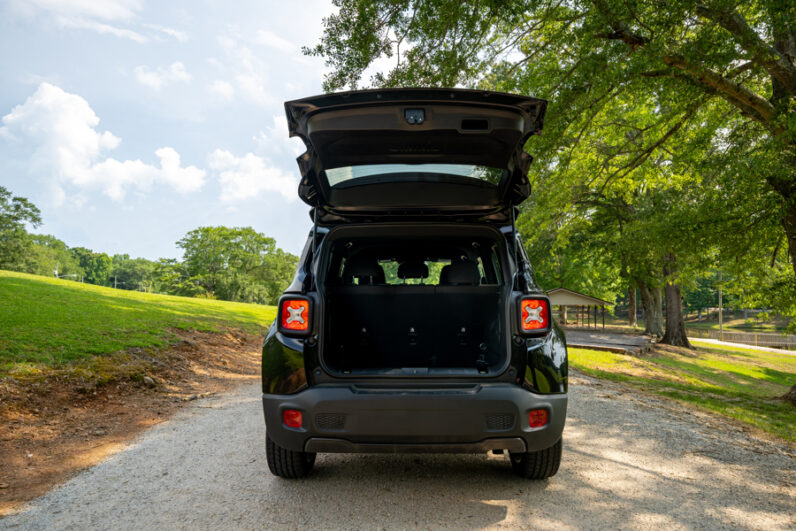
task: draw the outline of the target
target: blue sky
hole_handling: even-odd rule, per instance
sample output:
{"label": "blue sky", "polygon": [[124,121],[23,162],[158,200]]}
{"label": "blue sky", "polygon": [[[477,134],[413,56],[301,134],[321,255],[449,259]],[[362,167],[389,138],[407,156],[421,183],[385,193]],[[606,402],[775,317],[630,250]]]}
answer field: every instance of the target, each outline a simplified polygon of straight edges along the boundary
{"label": "blue sky", "polygon": [[321,59],[302,56],[299,46],[316,44],[322,32],[322,18],[333,11],[329,2],[225,1],[202,0],[159,2],[140,0],[0,0],[0,185],[33,201],[42,211],[44,224],[35,231],[54,235],[70,245],[149,258],[181,256],[175,242],[191,229],[205,225],[249,226],[276,239],[278,246],[298,254],[311,227],[307,206],[297,198],[298,171],[294,158],[303,150],[301,140],[287,138],[283,101],[320,93],[325,68]]}

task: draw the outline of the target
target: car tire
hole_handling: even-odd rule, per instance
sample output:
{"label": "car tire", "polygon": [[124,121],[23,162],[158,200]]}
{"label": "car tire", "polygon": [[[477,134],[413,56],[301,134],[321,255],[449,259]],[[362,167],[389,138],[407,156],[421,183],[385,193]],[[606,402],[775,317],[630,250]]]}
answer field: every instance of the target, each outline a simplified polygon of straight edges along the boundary
{"label": "car tire", "polygon": [[316,454],[305,452],[289,450],[278,445],[266,434],[266,452],[267,462],[271,473],[277,476],[290,479],[302,478],[307,476],[312,469],[316,458]]}
{"label": "car tire", "polygon": [[518,476],[529,479],[539,480],[548,478],[554,476],[557,472],[560,465],[562,452],[562,442],[560,439],[554,446],[540,451],[520,453],[511,453],[510,458],[513,470]]}

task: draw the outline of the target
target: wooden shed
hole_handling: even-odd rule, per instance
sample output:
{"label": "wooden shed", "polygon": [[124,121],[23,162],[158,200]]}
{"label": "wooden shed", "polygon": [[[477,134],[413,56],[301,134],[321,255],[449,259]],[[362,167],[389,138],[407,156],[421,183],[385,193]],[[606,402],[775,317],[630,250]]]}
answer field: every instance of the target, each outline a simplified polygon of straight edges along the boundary
{"label": "wooden shed", "polygon": [[[550,300],[551,306],[558,308],[557,317],[560,325],[568,325],[594,327],[598,327],[598,310],[602,312],[602,327],[604,330],[605,324],[605,306],[613,305],[610,302],[581,293],[564,288],[557,288],[546,292]],[[568,308],[572,308],[574,312],[574,320],[570,321],[571,314],[568,314]]]}

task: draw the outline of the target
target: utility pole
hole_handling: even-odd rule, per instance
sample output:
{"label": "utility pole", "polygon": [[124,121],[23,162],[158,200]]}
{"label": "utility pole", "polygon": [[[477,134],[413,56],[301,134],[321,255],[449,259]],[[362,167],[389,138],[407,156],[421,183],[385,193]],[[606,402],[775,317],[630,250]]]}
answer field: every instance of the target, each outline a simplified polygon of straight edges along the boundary
{"label": "utility pole", "polygon": [[118,277],[114,276],[114,289],[118,288],[117,287],[117,278]]}
{"label": "utility pole", "polygon": [[719,282],[718,283],[718,292],[719,314],[719,320],[720,340],[723,340],[723,308],[722,277],[722,273],[720,269],[718,278]]}

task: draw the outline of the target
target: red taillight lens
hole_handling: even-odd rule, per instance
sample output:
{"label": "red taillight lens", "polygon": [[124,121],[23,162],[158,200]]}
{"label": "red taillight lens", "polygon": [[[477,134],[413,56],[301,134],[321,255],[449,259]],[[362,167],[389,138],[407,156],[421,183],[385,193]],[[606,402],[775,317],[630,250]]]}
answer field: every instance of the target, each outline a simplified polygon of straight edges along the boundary
{"label": "red taillight lens", "polygon": [[521,300],[521,327],[522,331],[541,331],[550,328],[550,321],[549,300],[540,298],[527,298]]}
{"label": "red taillight lens", "polygon": [[529,412],[529,426],[532,428],[536,428],[541,427],[547,424],[548,419],[548,415],[547,410],[543,409],[533,410]]}
{"label": "red taillight lens", "polygon": [[293,428],[302,428],[302,415],[301,411],[288,409],[283,411],[283,422],[285,426]]}
{"label": "red taillight lens", "polygon": [[283,330],[302,332],[309,330],[310,322],[310,304],[309,300],[303,299],[283,299],[281,305],[281,318],[280,325]]}

